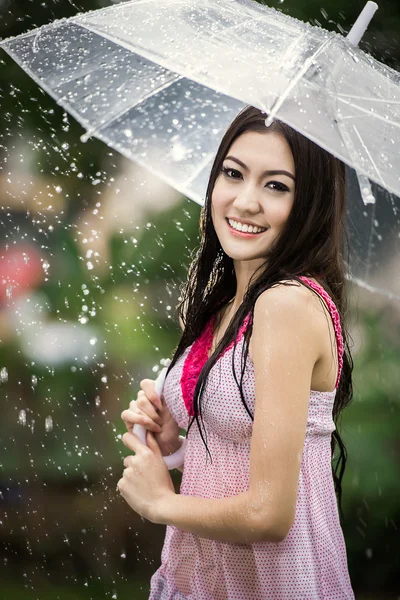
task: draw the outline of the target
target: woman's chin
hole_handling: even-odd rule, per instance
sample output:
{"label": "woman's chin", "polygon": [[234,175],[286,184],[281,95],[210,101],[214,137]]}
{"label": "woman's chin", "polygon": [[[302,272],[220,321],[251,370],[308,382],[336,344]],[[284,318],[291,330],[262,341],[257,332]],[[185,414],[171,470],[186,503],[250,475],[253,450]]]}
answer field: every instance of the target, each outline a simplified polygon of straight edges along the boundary
{"label": "woman's chin", "polygon": [[234,261],[255,261],[264,262],[266,259],[267,251],[266,249],[265,253],[245,251],[239,251],[234,249],[227,244],[223,249],[226,255],[230,257]]}

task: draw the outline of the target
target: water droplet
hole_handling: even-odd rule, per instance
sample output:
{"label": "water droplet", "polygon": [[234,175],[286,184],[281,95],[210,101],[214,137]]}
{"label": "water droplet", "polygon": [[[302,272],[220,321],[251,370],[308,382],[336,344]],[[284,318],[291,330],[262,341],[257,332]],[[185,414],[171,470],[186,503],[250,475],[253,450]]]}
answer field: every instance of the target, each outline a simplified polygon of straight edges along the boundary
{"label": "water droplet", "polygon": [[26,412],[25,410],[21,410],[19,413],[18,417],[18,421],[20,424],[25,426],[26,424]]}
{"label": "water droplet", "polygon": [[45,428],[46,432],[49,432],[53,430],[53,421],[51,416],[47,416],[45,419]]}

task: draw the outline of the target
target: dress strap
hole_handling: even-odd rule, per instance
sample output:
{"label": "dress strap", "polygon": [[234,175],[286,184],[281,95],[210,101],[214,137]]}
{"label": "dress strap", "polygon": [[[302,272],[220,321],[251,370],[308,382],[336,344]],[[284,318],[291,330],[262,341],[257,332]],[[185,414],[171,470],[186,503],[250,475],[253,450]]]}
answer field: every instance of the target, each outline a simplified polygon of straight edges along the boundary
{"label": "dress strap", "polygon": [[336,306],[326,291],[321,286],[305,276],[300,276],[300,279],[306,283],[322,297],[328,308],[333,321],[337,344],[338,354],[338,373],[335,388],[336,389],[339,383],[340,378],[343,365],[343,356],[344,350],[342,332],[340,321],[340,316]]}

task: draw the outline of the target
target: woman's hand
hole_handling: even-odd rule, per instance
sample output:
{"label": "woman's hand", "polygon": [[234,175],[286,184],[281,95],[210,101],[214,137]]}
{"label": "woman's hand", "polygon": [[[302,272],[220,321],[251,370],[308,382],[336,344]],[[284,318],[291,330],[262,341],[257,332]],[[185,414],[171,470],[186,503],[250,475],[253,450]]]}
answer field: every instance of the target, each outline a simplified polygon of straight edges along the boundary
{"label": "woman's hand", "polygon": [[140,382],[141,389],[138,393],[136,400],[130,402],[129,409],[122,412],[121,417],[125,421],[128,432],[132,433],[133,427],[136,423],[145,427],[149,431],[153,432],[155,439],[159,445],[163,455],[169,455],[180,447],[179,434],[179,426],[174,420],[165,402],[164,395],[158,396],[155,390],[154,380],[145,379]]}
{"label": "woman's hand", "polygon": [[160,449],[151,432],[147,430],[145,446],[134,433],[125,433],[122,439],[124,444],[131,450],[135,451],[135,456],[129,456],[124,459],[124,468],[123,477],[118,481],[117,488],[125,500],[133,510],[153,523],[157,523],[158,506],[175,494],[175,489],[169,472],[163,459]]}

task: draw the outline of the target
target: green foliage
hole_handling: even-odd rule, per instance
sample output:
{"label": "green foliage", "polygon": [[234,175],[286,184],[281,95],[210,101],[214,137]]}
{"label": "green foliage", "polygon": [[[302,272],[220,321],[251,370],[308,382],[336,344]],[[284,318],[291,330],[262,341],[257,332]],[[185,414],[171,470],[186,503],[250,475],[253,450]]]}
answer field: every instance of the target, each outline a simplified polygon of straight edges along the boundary
{"label": "green foliage", "polygon": [[395,589],[400,564],[397,557],[400,481],[398,476],[399,452],[399,421],[400,403],[399,380],[400,344],[394,341],[385,319],[385,313],[363,312],[358,315],[359,325],[363,332],[363,344],[355,357],[354,382],[355,393],[352,404],[344,411],[342,425],[343,437],[348,453],[343,492],[343,503],[346,520],[344,528],[353,583],[357,588],[386,590]]}

